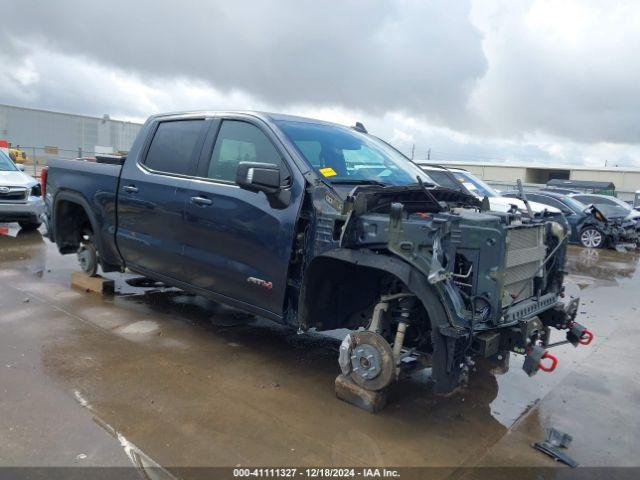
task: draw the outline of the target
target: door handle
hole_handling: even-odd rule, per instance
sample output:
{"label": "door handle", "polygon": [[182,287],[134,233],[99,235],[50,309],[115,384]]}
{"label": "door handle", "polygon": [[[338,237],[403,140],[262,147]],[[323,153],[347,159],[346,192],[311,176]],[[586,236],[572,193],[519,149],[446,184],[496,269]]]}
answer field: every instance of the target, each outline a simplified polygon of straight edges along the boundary
{"label": "door handle", "polygon": [[208,198],[199,196],[194,196],[196,197],[191,197],[191,203],[202,206],[209,206],[213,204],[212,200]]}
{"label": "door handle", "polygon": [[138,192],[138,188],[132,185],[128,185],[128,186],[123,187],[123,190],[128,193],[136,193]]}

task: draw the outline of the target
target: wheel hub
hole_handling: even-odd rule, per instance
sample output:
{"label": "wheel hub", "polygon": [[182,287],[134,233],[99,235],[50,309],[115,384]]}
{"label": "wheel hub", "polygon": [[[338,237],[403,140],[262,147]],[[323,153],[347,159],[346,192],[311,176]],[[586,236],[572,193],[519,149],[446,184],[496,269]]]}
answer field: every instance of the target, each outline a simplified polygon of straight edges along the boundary
{"label": "wheel hub", "polygon": [[343,375],[348,376],[359,386],[372,391],[380,390],[386,387],[395,379],[396,371],[393,352],[388,342],[379,334],[369,331],[356,331],[347,335],[341,344],[339,354],[339,362]]}
{"label": "wheel hub", "polygon": [[94,245],[90,243],[83,243],[79,248],[77,252],[77,258],[80,266],[83,271],[90,276],[94,276],[96,273],[98,265],[98,257],[97,252]]}
{"label": "wheel hub", "polygon": [[363,344],[356,347],[353,351],[350,358],[351,360],[352,371],[356,374],[361,376],[364,380],[369,380],[373,379],[379,375],[381,370],[381,360],[379,352],[372,345]]}
{"label": "wheel hub", "polygon": [[79,263],[84,270],[87,266],[91,259],[90,256],[91,255],[89,251],[83,246],[79,249],[79,250],[77,254]]}

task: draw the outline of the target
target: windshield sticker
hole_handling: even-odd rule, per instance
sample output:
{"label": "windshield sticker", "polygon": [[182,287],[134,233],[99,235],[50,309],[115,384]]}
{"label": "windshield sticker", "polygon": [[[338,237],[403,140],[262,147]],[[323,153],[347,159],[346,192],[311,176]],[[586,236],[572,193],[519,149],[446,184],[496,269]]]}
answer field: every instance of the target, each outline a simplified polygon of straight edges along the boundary
{"label": "windshield sticker", "polygon": [[326,167],[324,168],[320,168],[319,170],[321,174],[325,177],[329,177],[336,176],[337,174],[334,169],[333,169],[330,167]]}

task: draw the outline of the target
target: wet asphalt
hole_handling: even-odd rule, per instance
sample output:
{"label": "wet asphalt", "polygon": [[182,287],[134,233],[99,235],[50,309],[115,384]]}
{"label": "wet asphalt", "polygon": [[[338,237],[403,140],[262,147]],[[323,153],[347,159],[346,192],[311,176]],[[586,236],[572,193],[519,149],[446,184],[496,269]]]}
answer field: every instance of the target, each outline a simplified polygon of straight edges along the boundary
{"label": "wet asphalt", "polygon": [[388,408],[375,416],[336,399],[332,385],[338,372],[336,340],[317,334],[300,334],[264,320],[250,319],[202,298],[160,285],[132,286],[126,283],[133,275],[107,274],[116,281],[116,295],[103,296],[71,288],[70,273],[78,270],[75,256],[63,256],[38,232],[23,232],[10,225],[0,226],[0,466],[129,466],[134,463],[164,467],[261,465],[428,466],[555,466],[554,461],[531,448],[532,443],[543,439],[545,428],[552,426],[571,434],[574,440],[567,452],[582,466],[640,466],[640,385],[639,364],[640,255],[570,247],[568,280],[581,288],[580,320],[597,334],[593,345],[585,347],[560,346],[552,352],[561,360],[556,372],[529,377],[521,370],[522,358],[513,356],[510,371],[497,377],[478,364],[467,388],[448,397],[433,396],[429,380],[418,376],[392,386]]}

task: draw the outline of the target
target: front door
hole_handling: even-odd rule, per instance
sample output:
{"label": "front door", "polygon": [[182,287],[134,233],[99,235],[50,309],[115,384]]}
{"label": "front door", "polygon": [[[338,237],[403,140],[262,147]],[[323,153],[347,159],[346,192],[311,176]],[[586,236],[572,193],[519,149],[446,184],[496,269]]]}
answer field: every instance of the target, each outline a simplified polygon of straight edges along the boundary
{"label": "front door", "polygon": [[[185,222],[186,242],[184,254],[189,283],[258,313],[281,315],[286,287],[289,262],[292,249],[295,225],[302,197],[302,181],[296,182],[286,161],[284,152],[270,132],[256,120],[227,118],[216,121],[210,133],[198,167],[198,177],[192,181],[190,197],[185,209]],[[242,160],[282,165],[283,186],[292,190],[292,202],[285,208],[272,207],[264,193],[249,192],[238,187],[235,182],[237,166]]]}
{"label": "front door", "polygon": [[211,122],[203,119],[189,119],[185,120],[163,121],[155,125],[151,141],[138,162],[128,160],[123,167],[118,196],[118,219],[117,242],[120,252],[128,267],[157,273],[179,280],[184,280],[183,256],[184,242],[183,224],[184,209],[189,197],[191,180],[195,173],[207,128]]}

